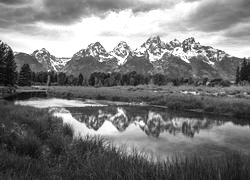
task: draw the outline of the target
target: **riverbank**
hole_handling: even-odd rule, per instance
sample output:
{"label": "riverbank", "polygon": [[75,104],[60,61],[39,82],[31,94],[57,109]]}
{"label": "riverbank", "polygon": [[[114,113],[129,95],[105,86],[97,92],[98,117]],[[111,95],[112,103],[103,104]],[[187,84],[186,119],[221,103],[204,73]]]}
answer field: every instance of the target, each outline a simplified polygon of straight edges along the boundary
{"label": "riverbank", "polygon": [[136,102],[138,103],[145,102],[149,104],[154,105],[164,106],[172,110],[192,111],[195,112],[210,114],[225,116],[229,116],[239,118],[249,119],[250,115],[250,97],[247,96],[250,94],[250,87],[229,87],[223,88],[217,87],[213,88],[207,87],[195,87],[191,86],[171,87],[167,86],[161,87],[156,86],[118,87],[102,87],[98,88],[92,87],[76,87],[69,86],[67,87],[55,86],[48,88],[49,96],[53,97],[64,98],[81,98],[86,99],[109,100],[113,101]]}
{"label": "riverbank", "polygon": [[15,106],[8,102],[0,101],[0,110],[1,114],[0,129],[0,179],[216,179],[250,179],[250,157],[244,155],[236,152],[232,152],[225,156],[214,159],[207,159],[200,157],[194,157],[186,159],[179,157],[171,161],[159,162],[155,163],[148,161],[147,157],[142,155],[135,151],[133,154],[128,155],[121,149],[116,149],[107,141],[100,138],[93,137],[89,137],[78,139],[73,138],[74,133],[71,127],[67,125],[63,125],[62,120],[54,117],[48,113],[48,109],[38,109],[27,107]]}

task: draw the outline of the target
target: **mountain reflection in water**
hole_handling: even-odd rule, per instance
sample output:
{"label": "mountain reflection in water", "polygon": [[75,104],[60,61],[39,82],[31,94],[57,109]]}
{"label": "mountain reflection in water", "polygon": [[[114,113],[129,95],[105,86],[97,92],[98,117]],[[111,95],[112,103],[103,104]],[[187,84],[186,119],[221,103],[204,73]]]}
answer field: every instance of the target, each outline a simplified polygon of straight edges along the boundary
{"label": "mountain reflection in water", "polygon": [[176,134],[181,133],[188,137],[193,137],[203,129],[209,129],[215,126],[219,126],[223,125],[223,121],[212,120],[208,120],[207,118],[200,119],[196,118],[189,118],[177,117],[167,112],[158,112],[151,109],[144,109],[142,110],[137,108],[135,109],[132,107],[95,107],[87,108],[82,109],[77,108],[67,108],[73,117],[77,120],[83,123],[90,129],[97,131],[102,127],[105,122],[111,122],[114,127],[120,132],[124,132],[130,125],[134,125],[138,127],[148,136],[158,138],[162,133],[167,132],[170,134],[175,136]]}

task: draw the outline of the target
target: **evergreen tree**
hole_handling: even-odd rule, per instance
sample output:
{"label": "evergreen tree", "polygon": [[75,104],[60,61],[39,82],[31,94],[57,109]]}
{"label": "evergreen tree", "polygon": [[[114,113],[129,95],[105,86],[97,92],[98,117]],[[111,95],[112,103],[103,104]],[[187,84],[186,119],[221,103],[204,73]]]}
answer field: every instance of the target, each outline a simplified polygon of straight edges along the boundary
{"label": "evergreen tree", "polygon": [[236,77],[235,82],[237,85],[240,81],[240,69],[238,65],[236,72]]}
{"label": "evergreen tree", "polygon": [[5,44],[0,42],[0,84],[7,85],[14,85],[16,81],[16,64],[14,60],[14,56],[13,52],[11,48]]}
{"label": "evergreen tree", "polygon": [[5,51],[6,49],[3,43],[2,44],[0,40],[0,85],[3,85],[5,82],[6,78],[6,74],[5,72],[6,68],[6,64]]}
{"label": "evergreen tree", "polygon": [[32,72],[32,82],[36,82],[36,73],[34,72]]}
{"label": "evergreen tree", "polygon": [[96,83],[99,83],[97,82],[98,78],[97,80],[98,72],[95,72],[91,74],[89,78],[88,83],[90,86],[95,86]]}
{"label": "evergreen tree", "polygon": [[159,85],[160,86],[165,84],[165,76],[162,74],[158,74],[160,73],[156,74],[153,76],[153,82],[155,85]]}
{"label": "evergreen tree", "polygon": [[89,84],[88,83],[88,79],[86,78],[84,78],[83,82],[83,86],[88,86]]}
{"label": "evergreen tree", "polygon": [[250,82],[250,62],[247,63],[246,71],[247,81]]}
{"label": "evergreen tree", "polygon": [[74,76],[73,75],[69,75],[71,76],[68,76],[67,81],[68,86],[69,85],[73,85],[74,80]]}
{"label": "evergreen tree", "polygon": [[76,77],[74,77],[73,81],[73,85],[76,86],[78,85],[78,80],[80,80]]}
{"label": "evergreen tree", "polygon": [[28,64],[24,64],[21,69],[20,74],[19,72],[18,85],[21,86],[31,86],[32,78],[32,72],[29,65]]}
{"label": "evergreen tree", "polygon": [[6,78],[5,85],[14,85],[16,82],[17,73],[16,70],[16,64],[14,59],[14,55],[12,50],[10,50],[7,55],[6,60]]}
{"label": "evergreen tree", "polygon": [[83,76],[80,72],[78,79],[78,85],[81,86],[83,85]]}
{"label": "evergreen tree", "polygon": [[58,74],[57,81],[58,79],[58,84],[61,85],[65,85],[67,80],[66,74],[61,72]]}
{"label": "evergreen tree", "polygon": [[240,80],[243,81],[248,80],[247,64],[247,62],[245,58],[244,59],[241,66],[240,76]]}
{"label": "evergreen tree", "polygon": [[58,79],[58,74],[56,72],[53,79],[53,83],[57,83]]}

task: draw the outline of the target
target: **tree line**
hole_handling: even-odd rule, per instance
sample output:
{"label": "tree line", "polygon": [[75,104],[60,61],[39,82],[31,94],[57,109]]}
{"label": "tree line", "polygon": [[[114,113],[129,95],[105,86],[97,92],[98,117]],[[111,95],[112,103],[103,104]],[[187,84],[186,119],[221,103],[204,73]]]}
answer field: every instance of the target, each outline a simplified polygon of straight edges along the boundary
{"label": "tree line", "polygon": [[19,74],[18,75],[18,85],[20,86],[41,85],[52,85],[57,86],[55,85],[66,86],[92,86],[96,87],[127,86],[132,86],[153,84],[156,85],[161,86],[169,84],[176,86],[183,85],[193,85],[197,86],[202,85],[216,85],[229,86],[230,82],[219,79],[210,80],[207,78],[200,79],[186,78],[170,78],[167,76],[162,74],[146,75],[139,74],[134,71],[123,74],[118,72],[107,73],[101,72],[96,72],[92,73],[89,77],[84,77],[81,73],[76,77],[72,75],[68,75],[62,72],[57,73],[53,71],[49,72],[32,72],[28,64],[23,65]]}
{"label": "tree line", "polygon": [[236,81],[235,79],[236,84],[247,82],[250,83],[250,61],[247,61],[245,57],[244,59],[241,64],[241,65],[237,67],[236,74]]}

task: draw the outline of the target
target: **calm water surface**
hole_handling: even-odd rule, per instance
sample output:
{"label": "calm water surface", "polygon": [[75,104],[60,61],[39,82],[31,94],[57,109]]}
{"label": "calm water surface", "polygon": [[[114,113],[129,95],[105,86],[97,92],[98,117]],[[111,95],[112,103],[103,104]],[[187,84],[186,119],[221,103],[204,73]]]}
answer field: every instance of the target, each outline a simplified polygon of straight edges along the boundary
{"label": "calm water surface", "polygon": [[125,103],[114,103],[103,101],[87,101],[75,100],[53,99],[29,99],[31,100],[18,101],[14,102],[17,104],[31,106],[38,108],[49,108],[49,112],[53,113],[54,116],[61,117],[65,123],[71,124],[75,131],[75,136],[100,135],[112,141],[117,146],[127,145],[127,150],[130,151],[134,148],[160,158],[170,157],[175,154],[181,154],[187,156],[197,154],[208,157],[216,157],[228,153],[232,150],[237,150],[250,155],[250,127],[248,123],[233,119],[211,118],[203,116],[198,116],[194,114],[180,113],[172,112],[164,108],[158,108],[150,106],[129,104]]}

